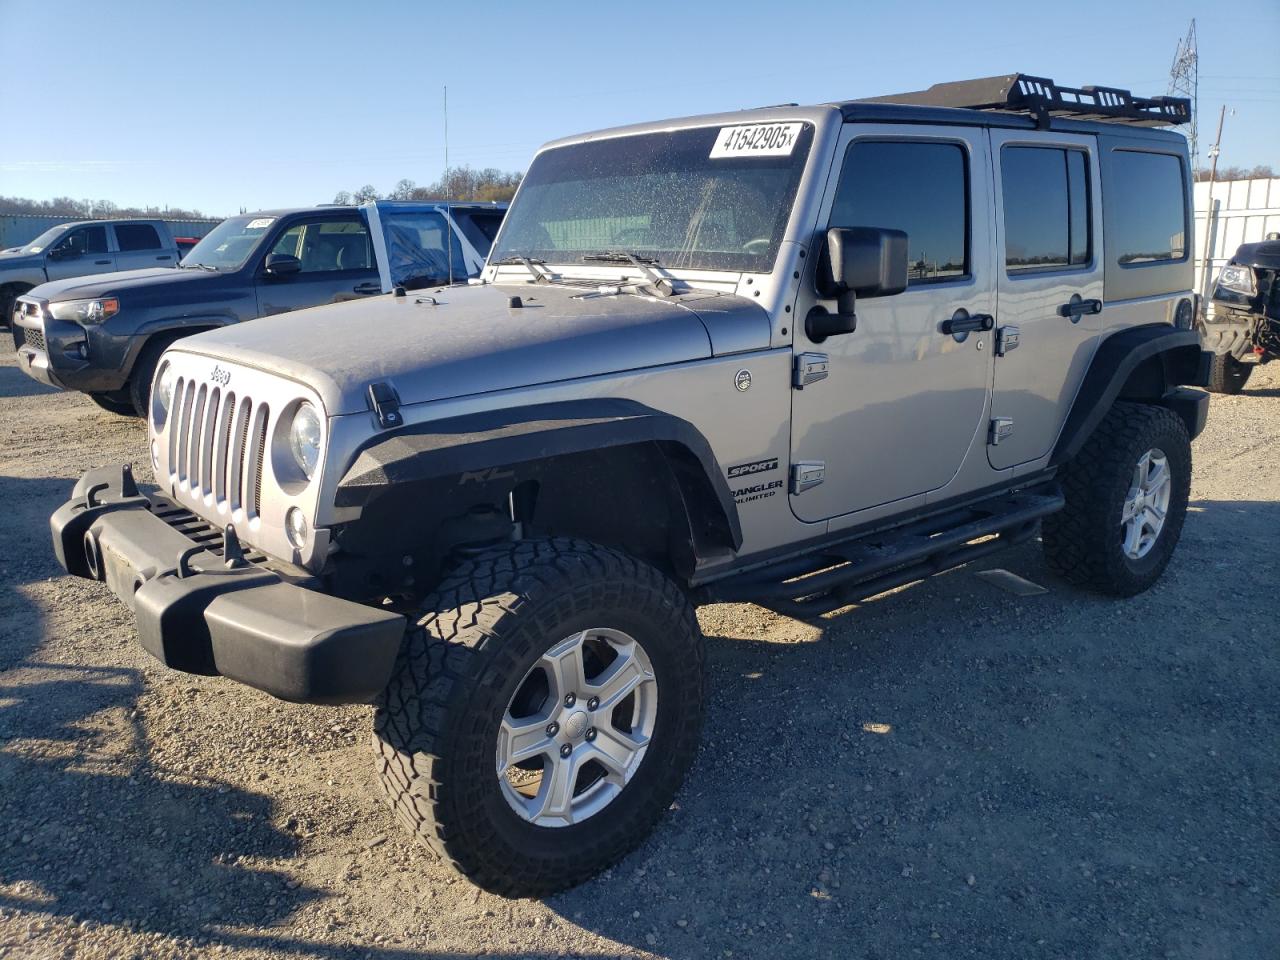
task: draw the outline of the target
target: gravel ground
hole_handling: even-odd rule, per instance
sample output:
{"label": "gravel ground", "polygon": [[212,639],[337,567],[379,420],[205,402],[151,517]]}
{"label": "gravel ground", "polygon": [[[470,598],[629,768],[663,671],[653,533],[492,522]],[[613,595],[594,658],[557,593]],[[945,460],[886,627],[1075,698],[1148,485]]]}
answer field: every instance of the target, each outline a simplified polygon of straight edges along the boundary
{"label": "gravel ground", "polygon": [[[146,464],[142,425],[102,412],[81,396],[41,389],[11,365],[7,334],[0,333],[0,885],[0,957],[421,957],[703,957],[1274,958],[1280,941],[1280,668],[1274,599],[1280,563],[1280,365],[1259,370],[1243,397],[1214,397],[1207,433],[1196,442],[1191,512],[1176,559],[1157,588],[1127,603],[1099,599],[1052,580],[1035,544],[893,593],[812,627],[746,605],[707,608],[699,615],[708,640],[713,691],[704,748],[676,807],[642,848],[597,881],[546,901],[503,901],[454,879],[406,837],[375,795],[367,746],[370,708],[321,709],[285,704],[231,682],[166,672],[137,647],[131,618],[103,587],[61,576],[49,546],[47,517],[86,467],[127,459]],[[974,576],[990,567],[1004,567],[1049,589],[1020,597]]]}

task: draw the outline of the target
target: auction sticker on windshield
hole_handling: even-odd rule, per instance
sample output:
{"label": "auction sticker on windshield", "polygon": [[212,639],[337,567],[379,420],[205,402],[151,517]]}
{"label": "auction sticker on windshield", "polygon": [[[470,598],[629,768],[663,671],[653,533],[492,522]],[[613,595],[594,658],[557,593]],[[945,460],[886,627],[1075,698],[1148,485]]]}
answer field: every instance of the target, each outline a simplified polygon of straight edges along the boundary
{"label": "auction sticker on windshield", "polygon": [[721,128],[709,156],[710,159],[743,156],[783,156],[790,155],[803,127],[801,122],[760,124],[734,126]]}
{"label": "auction sticker on windshield", "polygon": [[245,229],[263,229],[269,226],[273,223],[275,218],[271,217],[267,217],[263,218],[257,218],[251,221],[247,224]]}

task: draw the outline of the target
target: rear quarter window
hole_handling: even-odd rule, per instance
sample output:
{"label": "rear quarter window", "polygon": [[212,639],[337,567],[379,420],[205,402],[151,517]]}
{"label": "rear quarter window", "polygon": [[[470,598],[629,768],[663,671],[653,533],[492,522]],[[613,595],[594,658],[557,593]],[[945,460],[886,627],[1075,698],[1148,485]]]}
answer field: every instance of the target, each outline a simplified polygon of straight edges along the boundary
{"label": "rear quarter window", "polygon": [[122,252],[157,249],[161,249],[161,243],[157,231],[151,224],[117,224],[114,228],[119,249]]}
{"label": "rear quarter window", "polygon": [[1112,188],[1108,201],[1113,204],[1116,216],[1114,233],[1108,239],[1116,259],[1121,266],[1164,261],[1181,261],[1187,256],[1185,189],[1181,159],[1172,155],[1118,149],[1112,156],[1113,173]]}
{"label": "rear quarter window", "polygon": [[1104,287],[1104,300],[1115,301],[1188,294],[1194,283],[1190,246],[1189,173],[1185,139],[1175,134],[1142,134],[1108,130],[1098,135],[1102,180]]}

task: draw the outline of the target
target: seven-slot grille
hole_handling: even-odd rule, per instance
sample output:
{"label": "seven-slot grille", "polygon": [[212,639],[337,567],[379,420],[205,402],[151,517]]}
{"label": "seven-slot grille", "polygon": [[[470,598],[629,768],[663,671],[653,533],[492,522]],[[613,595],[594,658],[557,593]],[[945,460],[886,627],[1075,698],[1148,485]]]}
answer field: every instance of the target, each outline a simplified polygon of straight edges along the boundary
{"label": "seven-slot grille", "polygon": [[269,416],[268,406],[214,384],[200,383],[180,377],[175,384],[168,431],[168,459],[170,478],[177,489],[232,512],[243,509],[247,518],[255,518],[258,513]]}

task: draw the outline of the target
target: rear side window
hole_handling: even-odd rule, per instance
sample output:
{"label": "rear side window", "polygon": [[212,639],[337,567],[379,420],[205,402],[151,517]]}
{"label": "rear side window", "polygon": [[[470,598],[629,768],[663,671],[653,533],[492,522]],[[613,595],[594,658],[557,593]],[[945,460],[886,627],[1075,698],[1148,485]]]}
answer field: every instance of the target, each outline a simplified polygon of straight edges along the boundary
{"label": "rear side window", "polygon": [[1060,269],[1089,264],[1091,258],[1090,212],[1087,158],[1083,151],[1058,148],[1007,146],[1001,152],[1001,175],[1005,228],[1005,263],[1009,274]]}
{"label": "rear side window", "polygon": [[1181,159],[1177,156],[1118,149],[1112,155],[1112,181],[1105,201],[1114,208],[1113,233],[1108,236],[1108,244],[1121,265],[1183,260],[1186,256],[1186,196]]}
{"label": "rear side window", "polygon": [[873,227],[903,230],[908,234],[908,285],[959,279],[969,274],[967,160],[963,147],[952,143],[858,140],[848,148],[829,222],[830,227]]}
{"label": "rear side window", "polygon": [[120,252],[159,249],[161,245],[158,233],[151,224],[118,224],[114,227]]}

